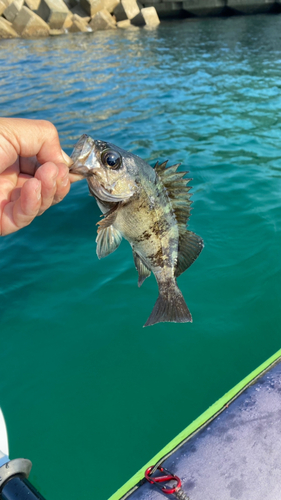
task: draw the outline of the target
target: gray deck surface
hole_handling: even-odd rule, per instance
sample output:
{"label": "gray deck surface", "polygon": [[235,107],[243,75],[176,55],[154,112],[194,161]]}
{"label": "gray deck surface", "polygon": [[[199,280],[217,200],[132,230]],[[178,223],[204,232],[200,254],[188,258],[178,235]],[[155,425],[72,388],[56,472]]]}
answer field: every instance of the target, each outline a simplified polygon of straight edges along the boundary
{"label": "gray deck surface", "polygon": [[[281,363],[278,363],[253,385],[246,389],[228,408],[206,427],[197,433],[189,442],[185,444],[171,457],[164,462],[164,466],[182,479],[183,489],[188,495],[191,500],[281,500]],[[146,483],[129,497],[130,500],[163,500],[168,497],[160,492],[152,485]],[[169,499],[173,500],[174,496],[169,494]]]}

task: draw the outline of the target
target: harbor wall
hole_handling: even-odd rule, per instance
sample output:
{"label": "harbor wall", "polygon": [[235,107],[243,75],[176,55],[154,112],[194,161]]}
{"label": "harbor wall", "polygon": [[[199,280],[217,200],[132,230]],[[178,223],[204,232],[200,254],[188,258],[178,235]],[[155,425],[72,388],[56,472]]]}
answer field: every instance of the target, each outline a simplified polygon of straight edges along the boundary
{"label": "harbor wall", "polygon": [[263,13],[281,13],[281,0],[184,0],[180,1],[170,0],[0,0],[0,39],[20,37],[29,38],[64,35],[68,33],[82,32],[86,33],[94,31],[112,29],[126,29],[134,27],[157,27],[162,19],[182,17],[198,17],[244,15]]}
{"label": "harbor wall", "polygon": [[146,5],[154,5],[158,13],[159,17],[169,17],[176,11],[178,15],[187,16],[203,17],[216,16],[247,15],[262,13],[276,13],[281,12],[281,0],[198,0],[183,0],[182,2],[178,2],[167,0],[141,0]]}

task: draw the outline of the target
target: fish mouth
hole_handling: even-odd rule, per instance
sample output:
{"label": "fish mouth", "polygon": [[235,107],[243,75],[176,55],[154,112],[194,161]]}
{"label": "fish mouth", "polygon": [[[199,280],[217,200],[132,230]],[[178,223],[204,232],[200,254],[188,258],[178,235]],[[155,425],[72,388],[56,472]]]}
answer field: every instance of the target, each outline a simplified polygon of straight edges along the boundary
{"label": "fish mouth", "polygon": [[[78,141],[74,147],[73,151],[70,157],[72,159],[73,163],[69,170],[70,173],[78,175],[82,178],[88,177],[92,175],[94,167],[96,163],[95,152],[95,141],[90,137],[86,134],[83,134]],[[88,160],[93,160],[92,163]]]}
{"label": "fish mouth", "polygon": [[77,175],[82,179],[85,178],[90,177],[95,174],[92,173],[90,169],[81,163],[79,162],[75,162],[69,169],[69,173]]}
{"label": "fish mouth", "polygon": [[94,147],[94,143],[93,139],[86,134],[83,134],[75,145],[72,153],[71,156],[70,156],[74,163],[80,158],[82,157],[89,152]]}

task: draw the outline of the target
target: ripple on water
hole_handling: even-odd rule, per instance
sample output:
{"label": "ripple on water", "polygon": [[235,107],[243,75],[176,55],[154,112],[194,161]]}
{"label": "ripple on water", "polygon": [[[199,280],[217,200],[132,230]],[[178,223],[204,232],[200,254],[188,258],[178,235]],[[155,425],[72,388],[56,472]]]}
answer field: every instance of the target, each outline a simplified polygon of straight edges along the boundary
{"label": "ripple on water", "polygon": [[[281,190],[280,119],[281,15],[163,22],[157,30],[121,30],[36,40],[0,41],[0,106],[2,115],[49,119],[57,125],[63,147],[69,152],[82,132],[110,141],[147,159],[152,165],[158,160],[181,161],[193,179],[193,212],[189,227],[204,238],[205,248],[197,262],[178,280],[194,319],[193,325],[159,325],[147,330],[142,328],[158,295],[153,277],[138,290],[131,249],[125,241],[112,256],[98,262],[95,252],[96,223],[100,214],[84,182],[74,185],[68,197],[24,230],[0,240],[1,260],[0,304],[1,316],[0,385],[1,404],[8,418],[13,456],[33,456],[37,486],[47,498],[77,498],[73,455],[81,457],[100,473],[95,495],[104,500],[185,426],[280,346],[281,265],[280,260],[281,228],[280,194]],[[93,487],[90,474],[79,486],[79,494],[86,498]],[[180,412],[171,404],[162,406],[169,399],[182,402]],[[107,462],[114,464],[108,480]]]}

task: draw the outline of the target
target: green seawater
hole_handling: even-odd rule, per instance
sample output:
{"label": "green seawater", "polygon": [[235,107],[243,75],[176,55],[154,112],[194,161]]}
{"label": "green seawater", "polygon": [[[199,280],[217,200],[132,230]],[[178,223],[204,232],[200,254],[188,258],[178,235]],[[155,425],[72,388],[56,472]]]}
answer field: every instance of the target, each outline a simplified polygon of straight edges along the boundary
{"label": "green seawater", "polygon": [[192,176],[193,210],[189,227],[204,239],[205,247],[199,258],[178,282],[193,316],[193,324],[164,324],[143,328],[157,298],[157,287],[153,276],[138,289],[130,246],[125,240],[114,254],[99,262],[95,250],[96,226],[100,213],[93,198],[89,197],[86,182],[76,183],[65,200],[39,217],[27,228],[0,240],[0,403],[7,422],[11,458],[26,457],[34,462],[30,479],[48,500],[92,498],[105,500],[177,434],[234,385],[281,347],[281,208],[281,15],[176,21],[161,24],[157,30],[120,30],[37,40],[13,40],[0,42],[0,115],[49,119],[57,126],[63,146],[69,154],[82,132],[111,142],[144,158],[152,165],[158,160],[180,161]]}

